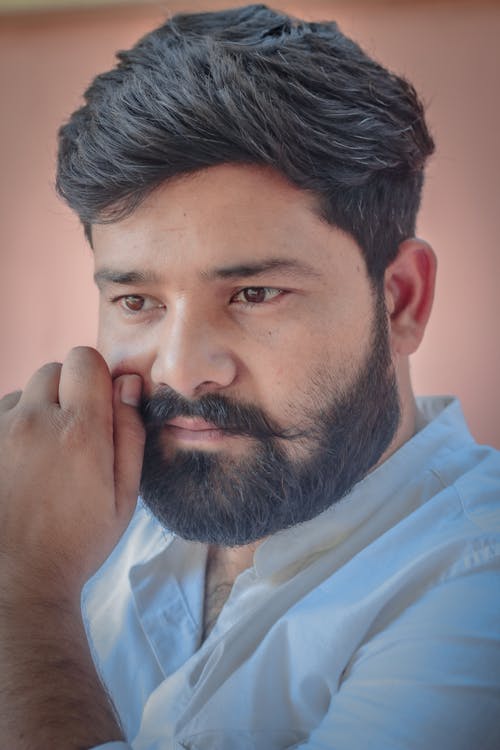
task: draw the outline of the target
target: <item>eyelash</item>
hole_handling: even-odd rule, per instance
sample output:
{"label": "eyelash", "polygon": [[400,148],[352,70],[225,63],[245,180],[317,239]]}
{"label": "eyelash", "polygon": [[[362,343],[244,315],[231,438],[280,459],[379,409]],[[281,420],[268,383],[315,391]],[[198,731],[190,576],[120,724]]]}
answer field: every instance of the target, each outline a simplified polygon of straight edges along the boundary
{"label": "eyelash", "polygon": [[[245,287],[240,289],[232,296],[230,301],[235,304],[249,308],[270,304],[288,293],[284,290],[273,287],[265,287],[254,286],[250,287]],[[139,310],[132,310],[126,306],[126,301],[132,299],[141,300],[143,304],[152,299],[145,295],[136,294],[138,295],[128,294],[130,295],[119,295],[110,299],[111,303],[120,307],[124,314],[133,317],[137,316],[143,313],[151,312],[152,310],[166,307],[160,303],[154,304],[150,309],[144,310],[142,306]],[[236,297],[250,291],[263,292],[272,292],[271,300],[263,300],[258,302],[249,300],[237,302]]]}

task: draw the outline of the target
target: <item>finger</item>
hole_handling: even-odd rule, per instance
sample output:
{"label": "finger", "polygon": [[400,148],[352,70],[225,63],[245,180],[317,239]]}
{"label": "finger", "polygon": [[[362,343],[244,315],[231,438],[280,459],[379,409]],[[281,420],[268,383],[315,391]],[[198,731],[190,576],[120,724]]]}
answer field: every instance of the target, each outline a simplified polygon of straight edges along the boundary
{"label": "finger", "polygon": [[59,385],[59,402],[62,408],[75,412],[84,413],[94,416],[98,415],[111,418],[112,394],[112,386],[111,377],[106,362],[95,349],[88,347],[76,347],[70,351],[62,366]]}
{"label": "finger", "polygon": [[7,394],[0,399],[0,414],[8,411],[16,406],[20,399],[23,391],[18,391],[12,392]]}
{"label": "finger", "polygon": [[61,363],[52,362],[44,365],[36,371],[29,381],[21,396],[20,401],[21,405],[29,405],[38,406],[46,404],[53,404],[58,402],[58,392],[61,367]]}
{"label": "finger", "polygon": [[118,513],[128,519],[132,514],[136,504],[139,488],[143,460],[145,432],[138,408],[141,396],[142,384],[140,376],[135,374],[126,374],[115,379],[113,397],[114,439],[115,459],[114,458],[116,499]]}

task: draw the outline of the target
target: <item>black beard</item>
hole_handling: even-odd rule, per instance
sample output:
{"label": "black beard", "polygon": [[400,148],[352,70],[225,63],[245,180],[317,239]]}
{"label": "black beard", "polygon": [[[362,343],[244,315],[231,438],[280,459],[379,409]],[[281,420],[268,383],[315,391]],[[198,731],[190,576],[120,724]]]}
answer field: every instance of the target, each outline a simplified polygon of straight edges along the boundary
{"label": "black beard", "polygon": [[[233,402],[226,397],[211,393],[191,402],[166,388],[141,404],[147,434],[141,482],[141,493],[144,503],[167,529],[186,539],[224,546],[238,546],[252,542],[315,517],[347,494],[375,465],[389,445],[399,425],[400,409],[396,380],[390,354],[384,300],[378,293],[372,347],[365,363],[350,387],[324,401],[325,383],[316,383],[315,390],[321,389],[322,406],[307,419],[308,428],[283,430],[256,407]],[[256,445],[249,455],[237,458],[219,453],[199,451],[177,451],[171,459],[166,459],[161,437],[165,422],[177,416],[198,416],[230,433],[252,438]],[[308,447],[308,457],[300,460],[290,458],[284,448],[289,441],[296,441]]]}

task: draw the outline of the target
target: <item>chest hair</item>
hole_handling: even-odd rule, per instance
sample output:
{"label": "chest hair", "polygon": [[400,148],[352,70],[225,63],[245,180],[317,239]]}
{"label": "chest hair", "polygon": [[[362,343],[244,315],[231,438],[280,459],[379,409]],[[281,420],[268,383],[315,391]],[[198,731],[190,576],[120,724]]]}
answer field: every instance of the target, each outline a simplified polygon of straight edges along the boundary
{"label": "chest hair", "polygon": [[218,620],[219,615],[231,592],[236,577],[244,570],[252,564],[255,545],[242,548],[225,548],[211,547],[208,554],[205,575],[204,610],[203,629],[202,640],[206,639]]}

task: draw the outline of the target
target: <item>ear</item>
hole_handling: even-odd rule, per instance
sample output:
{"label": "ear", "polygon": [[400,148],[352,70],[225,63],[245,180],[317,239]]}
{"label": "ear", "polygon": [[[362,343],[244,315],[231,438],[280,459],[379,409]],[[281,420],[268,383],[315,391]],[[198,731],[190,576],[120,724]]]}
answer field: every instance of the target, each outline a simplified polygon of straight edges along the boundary
{"label": "ear", "polygon": [[393,354],[410,355],[417,349],[422,339],[431,310],[434,294],[437,261],[432,248],[422,240],[411,237],[400,244],[396,258],[386,269],[384,281],[386,306],[390,319],[390,334]]}

